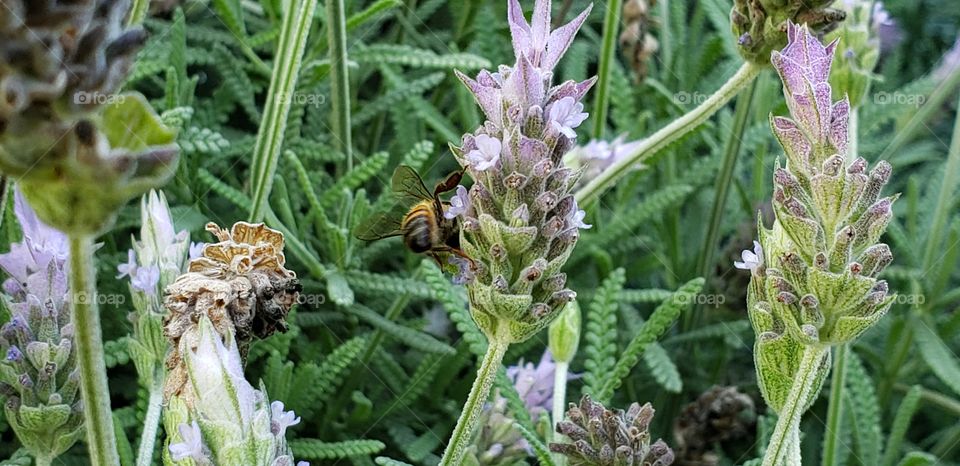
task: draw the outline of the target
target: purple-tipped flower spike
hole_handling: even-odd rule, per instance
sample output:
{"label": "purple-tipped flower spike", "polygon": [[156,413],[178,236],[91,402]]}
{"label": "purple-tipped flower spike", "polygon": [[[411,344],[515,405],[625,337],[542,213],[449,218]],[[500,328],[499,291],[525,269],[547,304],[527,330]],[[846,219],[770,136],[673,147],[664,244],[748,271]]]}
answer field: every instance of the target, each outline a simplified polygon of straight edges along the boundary
{"label": "purple-tipped flower spike", "polygon": [[[881,160],[871,172],[865,160],[847,152],[847,127],[850,109],[846,98],[833,103],[829,75],[837,41],[823,46],[806,26],[788,25],[789,44],[781,51],[774,51],[771,59],[783,82],[790,117],[771,117],[771,125],[786,153],[786,167],[775,167],[773,206],[776,220],[770,230],[758,224],[759,238],[753,251],[743,251],[743,261],[734,264],[739,268],[752,270],[748,294],[748,312],[757,336],[755,349],[758,381],[768,405],[778,412],[786,404],[792,372],[798,371],[804,348],[817,348],[851,342],[884,316],[894,300],[875,278],[892,259],[888,246],[878,242],[893,214],[891,207],[896,196],[880,198],[881,189],[890,178],[890,165]],[[808,399],[799,401],[804,407],[816,397],[830,363],[828,351],[817,361],[810,362],[814,382]]]}
{"label": "purple-tipped flower spike", "polygon": [[21,242],[12,244],[8,253],[0,254],[0,268],[9,276],[4,283],[6,305],[12,313],[11,320],[0,327],[0,392],[9,394],[7,420],[25,448],[37,457],[53,459],[71,447],[82,434],[83,420],[81,411],[75,408],[80,401],[76,379],[76,355],[74,350],[67,281],[68,249],[66,236],[40,221],[18,190],[15,194],[14,212],[24,236]]}
{"label": "purple-tipped flower spike", "polygon": [[516,60],[512,67],[501,66],[497,72],[481,71],[474,80],[458,72],[458,76],[474,95],[488,119],[477,131],[463,136],[460,146],[451,148],[457,160],[475,182],[467,192],[458,191],[447,214],[461,219],[461,246],[473,262],[474,279],[467,281],[463,272],[460,281],[468,282],[474,318],[486,335],[507,343],[523,341],[550,323],[557,311],[576,294],[544,285],[556,283],[556,278],[575,244],[581,228],[589,228],[571,193],[578,176],[563,164],[563,156],[574,146],[577,128],[587,117],[581,100],[595,79],[579,82],[569,81],[553,86],[553,70],[589,13],[589,8],[568,24],[551,31],[551,1],[536,0],[529,24],[525,19],[518,0],[508,0],[509,20]]}

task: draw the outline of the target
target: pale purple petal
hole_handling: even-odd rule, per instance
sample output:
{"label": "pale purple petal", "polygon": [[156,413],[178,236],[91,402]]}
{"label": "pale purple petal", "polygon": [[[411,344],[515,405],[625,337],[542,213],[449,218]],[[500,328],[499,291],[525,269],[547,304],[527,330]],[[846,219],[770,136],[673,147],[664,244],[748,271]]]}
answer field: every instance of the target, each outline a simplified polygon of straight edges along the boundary
{"label": "pale purple petal", "polygon": [[461,185],[456,188],[456,194],[451,198],[449,207],[444,213],[444,217],[448,219],[452,219],[464,214],[467,212],[471,205],[468,190]]}

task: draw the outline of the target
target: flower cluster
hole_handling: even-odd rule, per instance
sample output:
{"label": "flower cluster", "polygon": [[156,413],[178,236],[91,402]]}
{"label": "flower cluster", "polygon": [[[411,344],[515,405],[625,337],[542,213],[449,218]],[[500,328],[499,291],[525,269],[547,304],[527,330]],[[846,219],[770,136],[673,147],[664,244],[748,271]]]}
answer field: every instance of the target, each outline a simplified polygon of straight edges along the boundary
{"label": "flower cluster", "polygon": [[839,9],[829,8],[835,0],[780,0],[776,1],[760,0],[735,0],[731,14],[731,25],[733,33],[737,39],[738,49],[742,56],[749,61],[760,64],[765,64],[772,51],[782,48],[787,42],[786,32],[790,22],[807,23],[819,31],[828,31],[845,19],[845,12]]}
{"label": "flower cluster", "polygon": [[71,320],[67,280],[68,249],[66,236],[41,222],[18,191],[15,200],[15,214],[23,233],[23,242],[11,244],[10,252],[0,255],[0,266],[9,277],[3,283],[3,309],[10,312],[10,320],[0,328],[0,395],[6,395],[5,416],[25,448],[37,457],[51,460],[69,449],[82,434],[83,418],[78,388],[79,381]]}
{"label": "flower cluster", "polygon": [[626,412],[619,410],[613,411],[594,401],[588,396],[584,396],[578,405],[571,403],[565,420],[557,423],[556,431],[569,438],[573,443],[550,443],[551,451],[566,455],[569,466],[616,466],[637,465],[666,466],[673,463],[674,453],[665,442],[659,439],[651,445],[648,430],[655,411],[649,403],[642,406],[637,403],[632,403]]}
{"label": "flower cluster", "polygon": [[[889,246],[878,242],[892,216],[892,204],[897,196],[883,197],[879,194],[891,175],[891,166],[883,160],[868,172],[866,160],[847,155],[847,130],[849,104],[846,98],[834,103],[828,79],[836,42],[823,46],[806,28],[790,24],[788,47],[772,54],[772,61],[783,82],[786,99],[792,118],[771,117],[771,125],[785,152],[788,166],[775,168],[773,200],[775,219],[772,229],[759,228],[759,241],[754,253],[744,253],[744,262],[736,266],[752,270],[748,295],[748,312],[757,337],[755,352],[759,383],[768,404],[777,411],[785,400],[804,345],[834,345],[852,341],[884,315],[895,298],[889,295],[887,283],[876,276],[893,260]],[[818,374],[821,384],[830,360],[827,352]],[[819,393],[819,383],[811,393]]]}
{"label": "flower cluster", "polygon": [[[166,464],[207,466],[228,464],[264,466],[294,466],[294,460],[286,442],[286,429],[301,422],[293,412],[285,411],[281,401],[268,402],[264,389],[257,390],[244,378],[240,353],[231,331],[224,337],[216,331],[210,319],[205,315],[200,317],[196,346],[191,346],[183,339],[180,350],[185,359],[194,398],[190,405],[179,397],[171,398],[165,417],[165,426],[170,435],[164,457]],[[309,466],[306,462],[300,461],[296,466]]]}
{"label": "flower cluster", "polygon": [[80,0],[67,2],[5,1],[0,12],[0,51],[5,59],[0,71],[0,85],[4,97],[0,103],[0,168],[5,174],[18,177],[23,192],[45,222],[67,233],[96,234],[111,223],[116,210],[126,201],[163,182],[173,173],[177,155],[173,132],[163,126],[145,99],[139,94],[116,94],[147,35],[141,28],[125,29],[124,25],[130,2],[107,0]]}
{"label": "flower cluster", "polygon": [[162,192],[152,191],[141,199],[141,219],[140,240],[133,240],[133,247],[128,252],[128,261],[119,265],[117,278],[129,278],[134,312],[129,316],[133,326],[133,340],[128,344],[131,356],[141,377],[146,377],[145,385],[150,386],[150,377],[162,374],[163,361],[166,356],[169,344],[163,335],[163,318],[167,314],[162,302],[162,290],[176,279],[184,270],[189,246],[189,231],[176,232],[167,202]]}
{"label": "flower cluster", "polygon": [[557,311],[576,295],[566,287],[566,275],[560,272],[578,238],[584,215],[570,192],[576,180],[574,171],[563,166],[562,157],[575,145],[576,129],[587,117],[580,101],[595,79],[579,83],[570,81],[552,87],[553,69],[570,44],[589,11],[584,11],[568,24],[550,32],[550,1],[537,1],[531,22],[527,23],[517,0],[511,0],[507,7],[516,63],[513,67],[502,66],[494,73],[484,70],[474,79],[458,73],[459,77],[473,94],[488,119],[478,130],[463,136],[460,146],[451,147],[456,159],[475,181],[469,190],[461,189],[451,204],[461,224],[460,245],[472,261],[469,267],[461,267],[460,281],[468,284],[473,317],[487,336],[509,342],[523,341],[550,323]]}
{"label": "flower cluster", "polygon": [[247,349],[254,338],[264,338],[278,331],[286,331],[286,316],[297,299],[300,287],[294,272],[285,268],[284,241],[283,234],[264,225],[239,222],[227,231],[210,222],[206,227],[220,241],[203,246],[202,255],[189,262],[188,270],[165,289],[165,306],[169,312],[164,321],[164,335],[171,341],[173,349],[168,356],[166,364],[170,371],[165,388],[165,398],[175,395],[181,395],[189,406],[193,396],[189,389],[187,368],[184,361],[184,348],[195,348],[200,317],[205,315],[224,340],[229,333],[236,338],[241,357],[245,357]]}

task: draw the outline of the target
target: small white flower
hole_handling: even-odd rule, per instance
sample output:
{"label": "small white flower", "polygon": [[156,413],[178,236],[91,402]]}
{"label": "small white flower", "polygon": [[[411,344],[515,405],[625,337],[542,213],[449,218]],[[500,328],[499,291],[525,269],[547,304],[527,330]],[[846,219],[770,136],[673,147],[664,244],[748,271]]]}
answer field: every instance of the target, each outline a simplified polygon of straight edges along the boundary
{"label": "small white flower", "polygon": [[132,278],[135,276],[138,264],[136,260],[136,255],[134,249],[128,249],[128,260],[126,263],[122,263],[117,266],[118,274],[116,277],[118,279],[128,276]]}
{"label": "small white flower", "polygon": [[199,325],[199,336],[195,350],[187,347],[188,339],[181,339],[182,353],[186,354],[186,360],[192,388],[196,395],[196,409],[206,418],[213,421],[232,423],[241,426],[246,426],[252,421],[259,394],[244,377],[241,358],[232,333],[228,333],[226,345],[214,328],[208,317],[202,316]]}
{"label": "small white flower", "polygon": [[588,117],[588,113],[582,111],[584,107],[582,103],[576,101],[573,97],[567,96],[552,104],[549,111],[549,120],[551,124],[555,129],[569,138],[573,139],[577,136],[573,128],[576,128]]}
{"label": "small white flower", "polygon": [[182,442],[169,445],[169,449],[171,457],[174,461],[178,461],[190,458],[198,462],[206,462],[206,455],[204,455],[202,437],[198,422],[194,421],[190,424],[182,423],[177,427],[182,440]]}
{"label": "small white flower", "polygon": [[748,270],[755,272],[763,263],[763,252],[761,244],[757,241],[753,241],[754,247],[753,251],[747,250],[743,250],[741,254],[742,261],[735,261],[734,266],[739,269]]}
{"label": "small white flower", "polygon": [[570,228],[591,229],[592,225],[584,223],[583,220],[585,218],[586,212],[583,210],[576,210],[570,220]]}
{"label": "small white flower", "polygon": [[461,185],[457,187],[455,195],[451,198],[449,208],[444,213],[444,217],[448,219],[452,219],[465,213],[470,208],[470,200],[468,190]]}
{"label": "small white flower", "polygon": [[137,268],[131,278],[131,283],[134,288],[143,292],[148,295],[154,295],[160,278],[160,271],[158,267],[153,265],[146,267],[141,267]]}
{"label": "small white flower", "polygon": [[469,152],[466,157],[470,165],[477,171],[484,171],[496,165],[499,160],[502,146],[501,141],[495,138],[482,134],[475,136],[476,149]]}
{"label": "small white flower", "polygon": [[203,242],[191,242],[189,249],[189,259],[192,260],[197,258],[201,256],[204,248],[207,243]]}
{"label": "small white flower", "polygon": [[285,432],[288,427],[299,424],[302,418],[296,416],[293,411],[284,411],[284,404],[280,401],[273,401],[271,404],[271,430],[273,434],[279,437],[285,436]]}

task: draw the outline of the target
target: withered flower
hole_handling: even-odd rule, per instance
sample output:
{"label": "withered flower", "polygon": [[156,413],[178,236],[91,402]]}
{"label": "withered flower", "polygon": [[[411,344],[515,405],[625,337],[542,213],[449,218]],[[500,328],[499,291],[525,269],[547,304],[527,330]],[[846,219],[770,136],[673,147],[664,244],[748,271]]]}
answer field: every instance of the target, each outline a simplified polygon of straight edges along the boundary
{"label": "withered flower", "polygon": [[715,446],[721,443],[745,437],[755,430],[756,416],[754,402],[749,396],[738,391],[735,386],[714,386],[685,407],[674,422],[674,435],[677,454],[677,464],[705,466],[720,464],[720,459],[714,452]]}
{"label": "withered flower", "polygon": [[169,371],[164,393],[166,399],[173,395],[182,395],[189,403],[190,395],[182,392],[187,388],[188,373],[181,352],[185,348],[195,349],[199,331],[198,323],[203,315],[207,316],[218,334],[224,339],[228,333],[234,334],[241,355],[245,358],[253,338],[264,338],[278,331],[287,331],[286,316],[298,297],[300,286],[295,273],[284,267],[283,234],[264,225],[238,222],[229,231],[209,222],[205,228],[220,240],[205,246],[200,256],[190,261],[187,272],[166,288],[165,306],[169,312],[164,321],[164,334],[170,340],[173,349],[167,358],[166,365]]}

